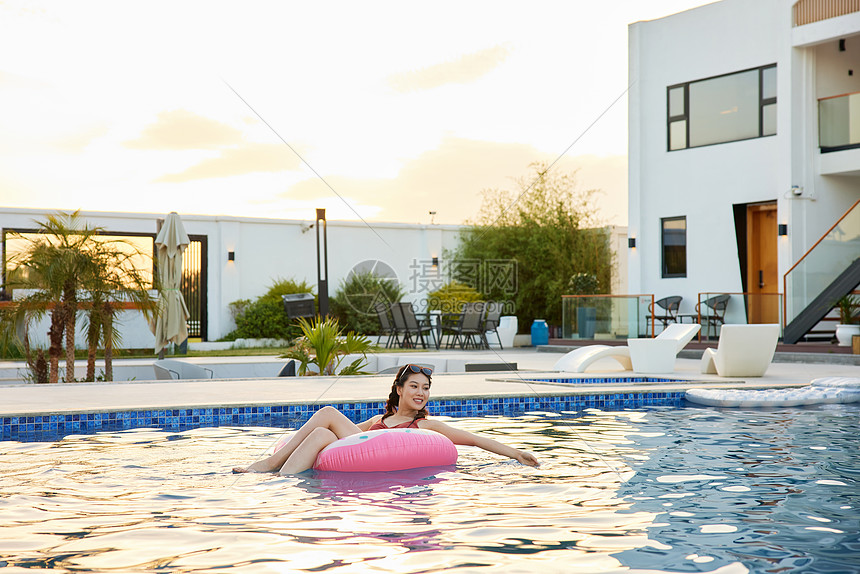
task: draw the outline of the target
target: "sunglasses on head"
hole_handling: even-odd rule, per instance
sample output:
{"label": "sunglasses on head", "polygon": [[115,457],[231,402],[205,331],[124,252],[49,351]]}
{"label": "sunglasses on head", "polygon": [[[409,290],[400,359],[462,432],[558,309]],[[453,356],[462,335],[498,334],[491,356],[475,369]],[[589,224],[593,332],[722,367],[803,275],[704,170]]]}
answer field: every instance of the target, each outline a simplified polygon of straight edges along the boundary
{"label": "sunglasses on head", "polygon": [[413,373],[421,373],[427,376],[428,378],[432,376],[433,369],[412,364],[404,365],[403,375],[410,371]]}

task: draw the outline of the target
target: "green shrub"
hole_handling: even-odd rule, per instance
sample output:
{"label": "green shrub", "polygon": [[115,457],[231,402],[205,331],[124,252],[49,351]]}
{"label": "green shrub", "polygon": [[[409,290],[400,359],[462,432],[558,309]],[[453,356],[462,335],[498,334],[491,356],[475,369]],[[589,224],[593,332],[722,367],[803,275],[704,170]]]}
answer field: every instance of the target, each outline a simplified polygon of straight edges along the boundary
{"label": "green shrub", "polygon": [[312,287],[305,282],[278,278],[269,288],[267,292],[254,301],[243,299],[232,302],[229,306],[236,325],[236,329],[221,339],[229,341],[239,338],[274,338],[292,340],[302,335],[301,329],[297,321],[289,319],[284,308],[282,296],[287,294],[308,293],[312,292]]}
{"label": "green shrub", "polygon": [[331,312],[346,328],[360,334],[373,334],[378,333],[380,326],[374,304],[381,303],[389,306],[393,303],[401,300],[405,294],[399,283],[379,276],[371,271],[365,272],[351,272],[347,278],[342,281],[338,290],[330,302]]}
{"label": "green shrub", "polygon": [[[283,295],[288,295],[306,293],[313,293],[314,287],[304,281],[298,282],[292,279],[277,278],[267,291],[260,299],[282,302]],[[315,297],[315,305],[318,303],[316,294]]]}
{"label": "green shrub", "polygon": [[275,338],[291,340],[300,335],[301,331],[288,317],[284,309],[283,303],[260,298],[245,308],[243,313],[236,318],[236,329],[231,333],[232,339],[241,338]]}
{"label": "green shrub", "polygon": [[459,313],[464,303],[481,301],[482,297],[480,293],[472,287],[456,281],[451,281],[439,289],[430,293],[428,299],[428,310],[439,310],[445,313]]}

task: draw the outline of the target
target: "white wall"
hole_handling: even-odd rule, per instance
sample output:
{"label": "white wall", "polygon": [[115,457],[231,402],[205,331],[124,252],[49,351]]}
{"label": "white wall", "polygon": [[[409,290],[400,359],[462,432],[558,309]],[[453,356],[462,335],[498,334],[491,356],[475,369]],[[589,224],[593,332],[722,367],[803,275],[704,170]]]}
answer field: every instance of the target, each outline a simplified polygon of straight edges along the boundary
{"label": "white wall", "polygon": [[[838,36],[827,37],[826,27],[818,26],[810,46],[798,46],[798,38],[813,37],[791,27],[791,0],[725,0],[654,21],[631,24],[629,31],[630,92],[629,105],[629,205],[629,234],[637,239],[637,248],[630,251],[628,291],[635,293],[654,293],[656,297],[683,295],[681,312],[691,312],[699,292],[739,292],[742,288],[732,205],[777,200],[778,222],[788,224],[789,236],[779,241],[780,292],[782,276],[860,195],[860,162],[856,173],[837,176],[820,176],[817,125],[817,97],[860,90],[860,36],[846,40],[846,53],[836,51]],[[775,136],[667,152],[667,86],[762,66],[777,62],[778,88],[778,128]],[[661,278],[660,223],[661,217],[687,216],[687,278]],[[842,17],[832,30],[844,34],[849,23],[856,34],[860,34],[860,18]],[[794,184],[804,188],[799,198],[788,192]],[[856,65],[855,76],[846,73]]]}
{"label": "white wall", "polygon": [[613,259],[610,294],[626,294],[628,271],[628,229],[624,226],[609,226],[610,240],[610,249]]}
{"label": "white wall", "polygon": [[[229,312],[229,303],[238,299],[252,299],[263,294],[277,278],[305,280],[316,290],[317,280],[316,251],[316,229],[308,227],[315,221],[285,220],[180,214],[188,235],[207,235],[208,242],[208,338],[213,341],[235,328]],[[443,250],[455,249],[461,226],[447,225],[420,225],[374,222],[369,226],[361,222],[328,221],[328,247],[329,295],[333,296],[354,265],[367,260],[383,261],[394,269],[410,300],[423,299],[427,283],[426,276],[431,258],[437,256],[444,268]],[[155,233],[157,220],[167,214],[82,212],[82,216],[92,225],[117,233],[139,232]],[[45,210],[0,208],[0,228],[35,228],[35,222],[51,212]],[[235,251],[235,262],[228,262],[227,251]]]}
{"label": "white wall", "polygon": [[[180,214],[187,234],[207,236],[208,340],[216,340],[235,328],[228,305],[239,299],[254,299],[264,293],[277,278],[304,280],[317,291],[317,236],[314,221],[285,220]],[[361,262],[379,260],[392,268],[406,293],[406,300],[422,303],[427,295],[447,282],[448,262],[445,256],[457,248],[461,226],[449,225],[423,225],[395,223],[328,221],[327,226],[328,252],[328,287],[331,298],[354,267]],[[116,233],[155,233],[158,220],[167,214],[133,213],[80,212],[89,224]],[[153,346],[154,339],[139,314],[127,314],[123,325],[124,347],[145,348]],[[51,212],[45,210],[0,208],[0,229],[35,228],[35,222]],[[626,228],[613,226],[610,230],[613,248],[616,252],[616,268],[613,274],[613,292],[624,291],[618,285],[626,285]],[[46,344],[47,323],[32,330],[34,344]],[[439,257],[439,268],[431,268],[432,257]],[[235,261],[228,261],[228,251],[235,252]]]}

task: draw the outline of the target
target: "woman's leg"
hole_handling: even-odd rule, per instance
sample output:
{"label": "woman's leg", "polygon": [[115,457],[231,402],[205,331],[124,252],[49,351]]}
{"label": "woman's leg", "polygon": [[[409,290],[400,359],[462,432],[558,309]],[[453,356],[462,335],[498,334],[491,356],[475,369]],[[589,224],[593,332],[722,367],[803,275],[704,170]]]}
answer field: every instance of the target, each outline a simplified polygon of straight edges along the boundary
{"label": "woman's leg", "polygon": [[333,407],[327,406],[318,411],[294,433],[288,442],[270,457],[256,462],[245,468],[237,467],[232,470],[236,472],[271,472],[280,469],[292,454],[315,429],[320,428],[327,429],[335,435],[335,440],[361,432],[359,428],[343,414]]}
{"label": "woman's leg", "polygon": [[300,473],[312,468],[320,451],[338,439],[334,432],[325,428],[315,428],[292,453],[283,465],[279,472],[281,476]]}

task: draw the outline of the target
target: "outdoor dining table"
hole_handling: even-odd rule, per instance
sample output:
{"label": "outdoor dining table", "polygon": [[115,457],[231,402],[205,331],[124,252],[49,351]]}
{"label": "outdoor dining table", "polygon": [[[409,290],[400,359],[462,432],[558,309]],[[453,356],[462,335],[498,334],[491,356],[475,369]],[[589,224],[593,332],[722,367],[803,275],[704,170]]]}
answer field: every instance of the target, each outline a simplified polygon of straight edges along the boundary
{"label": "outdoor dining table", "polygon": [[416,312],[414,313],[421,325],[429,326],[433,328],[430,331],[433,338],[433,343],[436,350],[440,350],[442,322],[439,312],[433,311],[429,311],[425,312]]}

